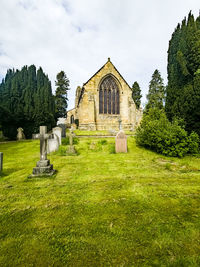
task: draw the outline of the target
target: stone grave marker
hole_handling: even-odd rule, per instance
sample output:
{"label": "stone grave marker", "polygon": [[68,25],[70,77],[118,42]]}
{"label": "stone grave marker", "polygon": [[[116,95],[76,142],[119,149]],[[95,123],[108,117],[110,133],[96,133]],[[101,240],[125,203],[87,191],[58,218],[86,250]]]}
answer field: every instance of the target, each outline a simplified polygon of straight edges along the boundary
{"label": "stone grave marker", "polygon": [[73,144],[73,131],[74,130],[70,129],[69,138],[69,147],[66,152],[69,154],[76,154],[76,152],[75,148]]}
{"label": "stone grave marker", "polygon": [[59,139],[57,135],[56,134],[52,134],[49,138],[48,140],[47,138],[47,153],[49,153],[57,151],[59,148],[59,144],[60,146],[59,141]]}
{"label": "stone grave marker", "polygon": [[125,131],[120,130],[117,134],[115,138],[115,149],[116,153],[127,153],[127,137],[124,132]]}
{"label": "stone grave marker", "polygon": [[0,152],[0,173],[3,169],[3,152]]}
{"label": "stone grave marker", "polygon": [[57,125],[59,127],[62,129],[62,137],[64,137],[65,139],[66,135],[66,129],[67,127],[66,122],[66,118],[58,118]]}
{"label": "stone grave marker", "polygon": [[56,127],[52,129],[52,133],[57,135],[59,140],[59,145],[61,145],[62,131],[63,130],[59,127]]}
{"label": "stone grave marker", "polygon": [[23,127],[22,129],[21,127],[17,129],[18,133],[17,134],[17,140],[21,140],[25,139],[25,136],[23,132]]}
{"label": "stone grave marker", "polygon": [[53,166],[47,158],[47,139],[49,138],[49,134],[47,134],[47,126],[40,126],[40,132],[38,136],[38,137],[40,140],[40,159],[37,163],[35,168],[33,168],[33,172],[31,176],[29,177],[46,176],[50,176],[54,174],[55,172],[55,170],[53,170]]}
{"label": "stone grave marker", "polygon": [[120,117],[118,121],[119,123],[119,131],[122,130],[122,121]]}
{"label": "stone grave marker", "polygon": [[66,124],[58,124],[58,128],[59,126],[62,130],[61,134],[62,138],[65,138],[66,136]]}

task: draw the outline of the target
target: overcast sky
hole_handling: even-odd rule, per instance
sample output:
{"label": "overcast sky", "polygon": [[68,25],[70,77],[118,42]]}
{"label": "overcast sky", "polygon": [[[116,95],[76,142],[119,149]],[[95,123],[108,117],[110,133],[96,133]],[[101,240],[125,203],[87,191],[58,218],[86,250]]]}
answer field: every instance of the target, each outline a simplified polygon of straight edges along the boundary
{"label": "overcast sky", "polygon": [[167,81],[167,55],[168,43],[177,24],[192,10],[195,16],[199,15],[200,4],[199,0],[95,0],[0,0],[0,78],[4,77],[5,73],[8,68],[20,68],[25,65],[35,64],[38,69],[40,65],[51,80],[54,91],[56,75],[59,71],[64,70],[70,80],[69,109],[74,106],[74,98],[76,86],[84,84],[106,61],[109,56],[112,62],[129,84],[131,86],[137,80],[143,92],[143,103],[148,90],[148,85],[155,68],[159,69],[166,84]]}

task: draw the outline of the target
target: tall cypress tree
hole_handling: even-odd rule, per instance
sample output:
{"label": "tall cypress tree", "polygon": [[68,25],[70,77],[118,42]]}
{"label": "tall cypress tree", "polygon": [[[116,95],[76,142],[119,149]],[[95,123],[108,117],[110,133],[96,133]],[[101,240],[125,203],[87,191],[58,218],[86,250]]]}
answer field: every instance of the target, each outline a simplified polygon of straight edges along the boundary
{"label": "tall cypress tree", "polygon": [[195,21],[195,19],[191,12],[190,12],[187,18],[182,21],[181,26],[179,23],[175,30],[169,43],[168,56],[168,83],[166,93],[166,106],[165,106],[167,115],[170,120],[177,116],[181,118],[185,121],[186,130],[190,132],[194,130],[200,134],[200,118],[198,114],[200,113],[200,106],[198,101],[200,93],[199,79],[200,69],[200,16]]}
{"label": "tall cypress tree", "polygon": [[56,77],[57,79],[57,81],[55,83],[57,87],[56,89],[55,102],[55,107],[56,119],[60,117],[66,117],[66,110],[68,105],[67,104],[68,99],[67,96],[69,88],[69,80],[66,75],[64,71],[62,71],[58,73]]}
{"label": "tall cypress tree", "polygon": [[141,104],[141,100],[142,96],[140,87],[137,81],[136,80],[132,86],[132,97],[136,105],[136,108],[139,109]]}
{"label": "tall cypress tree", "polygon": [[54,98],[52,94],[51,84],[49,80],[47,74],[46,76],[41,68],[36,72],[36,68],[33,64],[29,67],[25,66],[20,70],[8,70],[5,78],[0,85],[0,106],[8,115],[6,120],[2,117],[0,117],[0,123],[3,129],[4,135],[12,139],[16,137],[16,129],[19,127],[23,127],[26,137],[31,137],[32,133],[37,132],[40,125],[47,125],[49,129],[55,125],[55,119]]}
{"label": "tall cypress tree", "polygon": [[149,84],[149,91],[147,95],[147,99],[148,101],[146,106],[145,109],[147,111],[151,108],[155,108],[162,109],[164,108],[165,94],[165,87],[160,72],[156,69],[153,74],[152,77],[152,78]]}

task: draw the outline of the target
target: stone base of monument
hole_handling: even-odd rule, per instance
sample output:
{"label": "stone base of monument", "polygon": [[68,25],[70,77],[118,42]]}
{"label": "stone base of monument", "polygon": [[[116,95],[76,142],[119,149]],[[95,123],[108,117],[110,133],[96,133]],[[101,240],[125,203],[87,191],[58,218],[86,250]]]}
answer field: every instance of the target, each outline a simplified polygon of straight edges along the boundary
{"label": "stone base of monument", "polygon": [[52,176],[56,172],[53,168],[53,165],[49,163],[51,162],[48,160],[42,160],[38,161],[35,168],[33,168],[33,171],[32,175],[28,176],[31,177],[48,176]]}
{"label": "stone base of monument", "polygon": [[70,145],[68,149],[66,151],[67,154],[76,154],[77,153],[75,149],[74,145]]}

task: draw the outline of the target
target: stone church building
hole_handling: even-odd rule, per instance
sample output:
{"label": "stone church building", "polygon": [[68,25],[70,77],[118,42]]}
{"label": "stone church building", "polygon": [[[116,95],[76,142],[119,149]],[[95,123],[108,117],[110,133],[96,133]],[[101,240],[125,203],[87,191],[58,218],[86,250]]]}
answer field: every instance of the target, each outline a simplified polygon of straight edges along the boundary
{"label": "stone church building", "polygon": [[123,130],[134,130],[142,119],[142,109],[137,109],[132,97],[132,91],[130,87],[108,57],[108,61],[81,87],[77,87],[75,99],[75,107],[67,112],[67,123],[72,124],[78,122],[80,130],[119,130],[119,121],[120,119]]}

